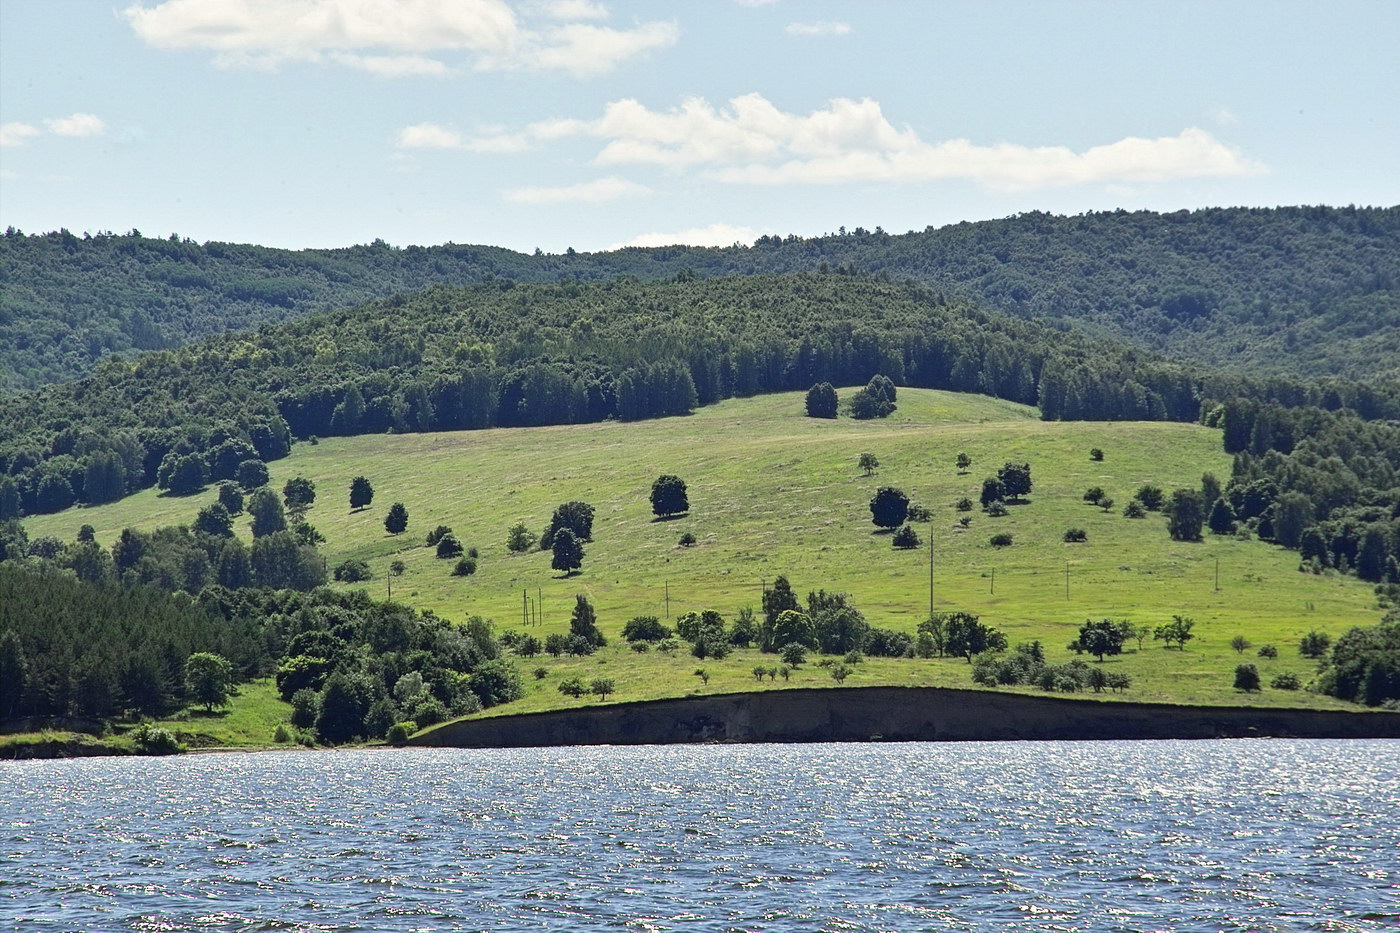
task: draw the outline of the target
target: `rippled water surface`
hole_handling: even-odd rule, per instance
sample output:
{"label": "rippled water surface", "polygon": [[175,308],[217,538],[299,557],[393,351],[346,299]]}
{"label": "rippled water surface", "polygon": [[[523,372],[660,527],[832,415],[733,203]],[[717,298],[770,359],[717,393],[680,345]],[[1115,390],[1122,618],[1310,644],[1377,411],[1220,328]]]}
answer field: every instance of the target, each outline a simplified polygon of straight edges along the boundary
{"label": "rippled water surface", "polygon": [[1400,742],[1256,741],[1198,742],[1003,743],[286,752],[0,764],[0,927],[47,930],[937,930],[1375,930],[1400,928]]}

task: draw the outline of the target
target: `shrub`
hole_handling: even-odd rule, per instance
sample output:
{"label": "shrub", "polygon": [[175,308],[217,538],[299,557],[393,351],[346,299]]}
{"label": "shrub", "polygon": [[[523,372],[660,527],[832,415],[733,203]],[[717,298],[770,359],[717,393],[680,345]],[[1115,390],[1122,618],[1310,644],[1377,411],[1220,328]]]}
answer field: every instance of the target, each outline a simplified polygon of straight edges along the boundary
{"label": "shrub", "polygon": [[1310,630],[1300,641],[1299,649],[1301,656],[1309,658],[1320,658],[1324,656],[1331,643],[1330,637],[1325,633]]}
{"label": "shrub", "polygon": [[408,738],[417,728],[416,722],[399,722],[391,725],[386,735],[386,740],[391,744],[397,746],[402,746],[406,744]]}
{"label": "shrub", "polygon": [[1234,688],[1248,692],[1254,692],[1261,690],[1261,680],[1257,667],[1252,664],[1241,664],[1236,667],[1234,675]]}
{"label": "shrub", "polygon": [[1122,513],[1124,517],[1132,519],[1142,519],[1146,517],[1146,510],[1140,502],[1136,500],[1132,500],[1124,508]]}
{"label": "shrub", "polygon": [[444,537],[453,533],[451,527],[440,524],[426,535],[426,545],[430,547],[436,546],[439,541]]}
{"label": "shrub", "polygon": [[341,582],[360,582],[370,579],[372,575],[369,566],[365,561],[356,559],[347,559],[335,567],[333,573],[334,579]]}
{"label": "shrub", "polygon": [[969,528],[972,522],[972,516],[963,516],[959,518],[959,526],[963,528]]}
{"label": "shrub", "polygon": [[651,647],[651,643],[644,641],[629,642],[630,649],[638,653],[645,653],[650,651]]}
{"label": "shrub", "polygon": [[1063,535],[1063,540],[1068,543],[1078,543],[1087,541],[1087,533],[1084,529],[1078,528],[1072,528],[1065,531]]}
{"label": "shrub", "polygon": [[412,719],[420,729],[442,722],[448,717],[448,710],[442,702],[435,697],[429,696],[417,703],[412,715]]}
{"label": "shrub", "polygon": [[1096,447],[1091,449],[1090,454],[1090,460],[1097,462],[1103,461],[1104,457],[1104,453],[1102,449]]}
{"label": "shrub", "polygon": [[1252,646],[1248,639],[1241,635],[1236,635],[1231,640],[1229,644],[1232,649],[1241,654],[1246,650]]}
{"label": "shrub", "polygon": [[895,533],[892,539],[892,544],[895,549],[912,549],[920,546],[920,540],[914,529],[910,526],[906,524],[899,528]]}
{"label": "shrub", "polygon": [[807,656],[807,648],[800,643],[792,642],[783,647],[780,652],[780,660],[790,668],[795,668],[806,662]]}
{"label": "shrub", "polygon": [[292,696],[290,701],[291,709],[290,720],[293,726],[303,729],[311,728],[314,724],[319,711],[319,696],[317,692],[307,687],[296,691]]}
{"label": "shrub", "polygon": [[155,727],[142,723],[134,732],[132,737],[138,749],[142,754],[153,755],[164,755],[180,753],[184,750],[173,734],[166,729]]}
{"label": "shrub", "polygon": [[477,561],[470,557],[462,557],[456,563],[452,571],[452,576],[469,576],[474,574],[477,569]]}
{"label": "shrub", "polygon": [[581,697],[588,692],[588,689],[580,678],[576,676],[567,679],[559,683],[558,688],[559,692],[567,696],[575,698]]}
{"label": "shrub", "polygon": [[1088,489],[1082,496],[1083,501],[1094,504],[1097,504],[1104,497],[1105,493],[1102,487],[1095,486]]}
{"label": "shrub", "polygon": [[1279,655],[1276,647],[1270,644],[1262,645],[1258,650],[1257,655],[1262,658],[1269,659],[1276,659]]}
{"label": "shrub", "polygon": [[955,505],[957,511],[964,512],[971,511],[973,507],[973,501],[967,497],[963,497],[957,501],[956,506]]}
{"label": "shrub", "polygon": [[1165,493],[1161,488],[1148,484],[1143,484],[1136,493],[1135,497],[1148,511],[1159,511],[1165,503]]}
{"label": "shrub", "polygon": [[1295,673],[1289,672],[1285,672],[1277,675],[1271,680],[1270,685],[1274,689],[1294,691],[1301,689],[1301,683],[1299,678]]}
{"label": "shrub", "polygon": [[830,666],[830,673],[832,677],[838,684],[843,683],[846,678],[852,673],[852,669],[847,665],[843,663],[838,663]]}
{"label": "shrub", "polygon": [[696,544],[697,540],[694,534],[690,532],[686,532],[680,537],[678,542],[681,547],[691,547]]}
{"label": "shrub", "polygon": [[529,551],[535,546],[537,539],[536,535],[530,531],[524,522],[520,520],[508,530],[507,547],[513,553],[521,553]]}
{"label": "shrub", "polygon": [[1006,505],[1000,500],[994,500],[987,506],[985,510],[988,515],[994,517],[1003,517],[1007,515],[1008,511]]}
{"label": "shrub", "polygon": [[532,672],[535,679],[540,680],[545,679],[548,673],[547,669],[543,667],[536,667]]}
{"label": "shrub", "polygon": [[278,744],[285,744],[291,742],[293,738],[293,733],[287,724],[283,723],[279,723],[274,732],[273,741]]}
{"label": "shrub", "polygon": [[911,522],[928,522],[932,520],[932,515],[929,509],[921,505],[911,504],[908,509],[906,519]]}
{"label": "shrub", "polygon": [[659,621],[658,617],[650,616],[636,616],[626,622],[623,629],[623,639],[630,641],[658,642],[668,638],[672,635],[671,629]]}
{"label": "shrub", "polygon": [[1003,532],[993,535],[989,540],[990,546],[998,548],[1011,546],[1013,542],[1013,538],[1012,534]]}
{"label": "shrub", "polygon": [[462,555],[464,548],[454,534],[448,533],[439,539],[436,545],[436,556],[440,559],[448,559]]}

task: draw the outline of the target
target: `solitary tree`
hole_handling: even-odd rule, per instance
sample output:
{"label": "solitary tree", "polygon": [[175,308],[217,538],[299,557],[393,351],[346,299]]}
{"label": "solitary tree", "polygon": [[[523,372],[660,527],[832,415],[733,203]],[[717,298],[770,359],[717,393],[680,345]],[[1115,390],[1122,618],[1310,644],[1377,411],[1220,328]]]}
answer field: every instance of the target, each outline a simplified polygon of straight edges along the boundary
{"label": "solitary tree", "polygon": [[557,530],[553,535],[552,558],[552,568],[570,575],[581,567],[582,560],[585,555],[582,544],[575,536],[571,529],[565,527]]}
{"label": "solitary tree", "polygon": [[593,648],[606,646],[606,640],[597,626],[596,612],[584,594],[577,594],[576,603],[571,615],[570,624],[570,635],[584,640]]}
{"label": "solitary tree", "polygon": [[350,489],[350,505],[352,510],[360,510],[370,505],[374,495],[374,490],[369,480],[363,476],[357,476],[352,481]]}
{"label": "solitary tree", "polygon": [[1029,463],[1016,464],[1008,461],[998,472],[998,477],[1007,496],[1015,502],[1030,493],[1032,489],[1031,469]]}
{"label": "solitary tree", "polygon": [[965,452],[959,453],[956,459],[956,464],[959,474],[966,474],[972,463],[972,458]]}
{"label": "solitary tree", "polygon": [[891,487],[881,487],[870,501],[870,507],[873,523],[882,528],[891,529],[896,528],[903,524],[907,517],[909,502],[908,496],[898,489]]}
{"label": "solitary tree", "polygon": [[1106,656],[1121,654],[1123,646],[1132,631],[1132,626],[1124,620],[1101,619],[1096,621],[1088,620],[1080,627],[1078,638],[1068,646],[1076,652],[1085,652],[1095,655],[1101,663]]}
{"label": "solitary tree", "polygon": [[1167,509],[1170,536],[1177,541],[1196,541],[1201,539],[1205,515],[1203,503],[1200,492],[1193,489],[1177,489],[1173,493]]}
{"label": "solitary tree", "polygon": [[384,525],[389,534],[402,534],[408,528],[409,517],[407,509],[402,503],[397,502],[392,504],[384,520]]}
{"label": "solitary tree", "polygon": [[507,547],[513,553],[521,553],[531,550],[537,541],[536,536],[528,528],[524,521],[519,521],[508,530]]}
{"label": "solitary tree", "polygon": [[873,453],[865,452],[859,456],[858,465],[862,470],[866,476],[874,475],[879,466],[879,460]]}
{"label": "solitary tree", "polygon": [[1235,668],[1234,683],[1235,689],[1242,690],[1246,692],[1258,692],[1261,688],[1261,681],[1257,667],[1253,664],[1240,664]]}
{"label": "solitary tree", "polygon": [[612,678],[596,678],[592,680],[590,687],[590,692],[600,698],[600,700],[606,700],[608,695],[616,691],[615,682]]}
{"label": "solitary tree", "polygon": [[1251,646],[1251,642],[1245,637],[1241,635],[1236,635],[1230,640],[1230,645],[1236,652],[1241,654]]}
{"label": "solitary tree", "polygon": [[207,652],[195,652],[188,657],[184,666],[184,676],[187,692],[193,702],[204,704],[207,712],[212,712],[214,707],[226,705],[229,701],[233,684],[232,666],[228,660],[219,655]]}
{"label": "solitary tree", "polygon": [[660,517],[664,517],[687,512],[689,508],[686,483],[676,475],[663,474],[654,481],[651,489],[650,498],[654,514]]}
{"label": "solitary tree", "polygon": [[829,383],[823,382],[810,387],[806,397],[806,413],[808,417],[833,419],[837,417],[838,409],[838,396],[834,387]]}
{"label": "solitary tree", "polygon": [[1174,615],[1172,621],[1156,627],[1153,634],[1154,639],[1164,641],[1169,648],[1174,642],[1179,650],[1184,650],[1184,644],[1195,637],[1192,633],[1194,625],[1194,619],[1180,615]]}

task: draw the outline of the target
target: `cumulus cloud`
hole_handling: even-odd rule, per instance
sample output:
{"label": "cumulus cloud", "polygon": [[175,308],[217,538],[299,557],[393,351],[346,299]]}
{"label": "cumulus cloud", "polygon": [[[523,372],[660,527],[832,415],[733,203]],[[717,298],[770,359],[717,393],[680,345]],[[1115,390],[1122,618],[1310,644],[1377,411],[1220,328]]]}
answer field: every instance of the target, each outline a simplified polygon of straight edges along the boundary
{"label": "cumulus cloud", "polygon": [[1023,190],[1089,183],[1115,184],[1161,182],[1184,178],[1237,176],[1263,171],[1263,167],[1199,128],[1186,128],[1176,135],[1153,138],[1129,137],[1078,151],[1062,146],[1031,146],[1009,143],[979,144],[963,139],[926,142],[913,128],[891,124],[875,100],[834,99],[824,108],[805,114],[784,112],[759,94],[748,94],[719,107],[695,97],[668,111],[653,110],[633,99],[611,102],[596,120],[563,119],[532,124],[519,135],[537,143],[571,137],[593,138],[602,141],[593,161],[605,166],[642,165],[681,171],[697,167],[716,180],[738,184],[833,184],[857,182],[891,183],[965,179],[995,190]]}
{"label": "cumulus cloud", "polygon": [[482,153],[507,153],[518,152],[530,148],[531,144],[523,135],[499,133],[469,138],[452,128],[430,122],[426,122],[402,128],[397,136],[397,146],[402,149],[434,149],[461,150]]}
{"label": "cumulus cloud", "polygon": [[544,205],[566,203],[604,203],[622,198],[643,196],[651,193],[651,188],[614,176],[569,186],[553,187],[527,187],[510,190],[504,194],[504,200],[516,203]]}
{"label": "cumulus cloud", "polygon": [[0,125],[0,147],[16,147],[24,145],[30,140],[47,134],[52,135],[72,137],[90,137],[102,135],[108,130],[105,122],[95,115],[87,113],[75,113],[65,117],[49,118],[42,121],[42,128],[29,123],[13,122]]}
{"label": "cumulus cloud", "polygon": [[602,73],[631,58],[675,43],[679,33],[675,23],[652,21],[621,30],[577,21],[607,17],[606,7],[583,0],[563,0],[532,8],[553,21],[535,29],[506,0],[165,0],[149,7],[137,2],[122,13],[139,38],[160,49],[198,49],[212,52],[216,66],[272,69],[289,62],[335,63],[388,77],[449,74],[453,67],[440,56],[459,56],[477,70],[560,70],[579,75]]}
{"label": "cumulus cloud", "polygon": [[785,30],[789,35],[811,37],[823,37],[849,35],[852,31],[851,26],[846,22],[827,21],[808,22],[795,22],[788,24]]}
{"label": "cumulus cloud", "polygon": [[608,246],[609,251],[626,247],[656,247],[678,245],[706,247],[724,247],[734,245],[749,245],[760,235],[754,228],[720,223],[716,223],[704,227],[692,228],[673,233],[657,232],[642,234],[628,241]]}

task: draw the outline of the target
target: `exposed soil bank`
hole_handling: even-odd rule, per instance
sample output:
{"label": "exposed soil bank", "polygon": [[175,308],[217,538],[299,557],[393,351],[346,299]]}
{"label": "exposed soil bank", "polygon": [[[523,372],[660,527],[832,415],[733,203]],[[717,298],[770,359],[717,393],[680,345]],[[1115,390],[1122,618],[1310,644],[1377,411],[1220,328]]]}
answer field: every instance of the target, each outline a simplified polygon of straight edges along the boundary
{"label": "exposed soil bank", "polygon": [[1337,738],[1400,738],[1400,713],[1199,706],[1079,700],[993,692],[934,688],[870,687],[866,688],[798,689],[682,698],[473,719],[447,723],[411,738],[410,745],[454,747],[520,747],[605,744],[666,744],[706,742],[782,742],[1145,739],[1258,737]]}

